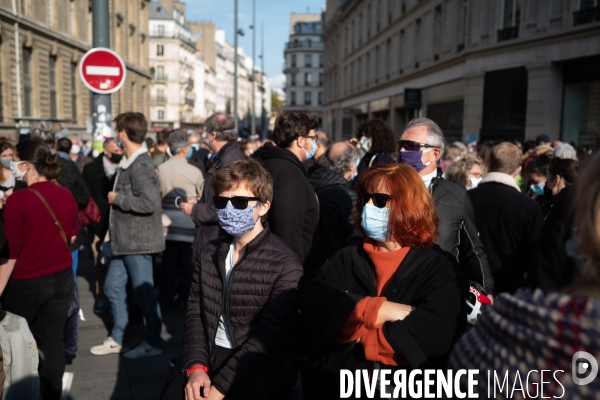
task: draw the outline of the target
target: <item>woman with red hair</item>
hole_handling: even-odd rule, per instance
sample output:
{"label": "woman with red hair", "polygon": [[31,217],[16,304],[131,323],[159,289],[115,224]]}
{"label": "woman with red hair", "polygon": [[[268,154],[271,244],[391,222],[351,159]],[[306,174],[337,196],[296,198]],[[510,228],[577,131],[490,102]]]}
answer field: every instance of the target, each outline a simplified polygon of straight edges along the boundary
{"label": "woman with red hair", "polygon": [[301,313],[311,341],[311,367],[303,370],[303,387],[305,398],[338,398],[340,393],[340,369],[369,370],[372,378],[373,368],[392,369],[435,368],[444,366],[446,357],[452,345],[466,327],[465,297],[468,290],[468,281],[453,257],[434,244],[437,234],[437,218],[433,201],[417,172],[406,164],[373,166],[360,177],[357,184],[358,204],[357,226],[365,236],[364,243],[343,248],[322,266],[314,279],[307,284],[303,295]]}

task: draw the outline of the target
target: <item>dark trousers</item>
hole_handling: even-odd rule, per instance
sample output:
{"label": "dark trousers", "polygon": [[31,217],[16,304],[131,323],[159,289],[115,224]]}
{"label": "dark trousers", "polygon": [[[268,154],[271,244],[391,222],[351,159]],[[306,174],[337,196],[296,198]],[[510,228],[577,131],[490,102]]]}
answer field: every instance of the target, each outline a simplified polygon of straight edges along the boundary
{"label": "dark trousers", "polygon": [[66,319],[73,296],[74,286],[73,269],[70,267],[62,271],[38,278],[25,280],[11,279],[7,288],[4,306],[6,310],[26,319],[38,346],[40,360],[38,369],[40,377],[42,397],[44,400],[51,399],[60,399],[62,388],[62,379],[65,368],[65,359],[63,335]]}
{"label": "dark trousers", "polygon": [[193,270],[192,257],[192,243],[188,242],[166,240],[166,248],[163,255],[162,265],[160,275],[160,298],[161,304],[165,307],[172,307],[177,288],[175,278],[175,273],[178,268],[181,284],[181,289],[178,294],[183,301],[187,304],[190,290]]}

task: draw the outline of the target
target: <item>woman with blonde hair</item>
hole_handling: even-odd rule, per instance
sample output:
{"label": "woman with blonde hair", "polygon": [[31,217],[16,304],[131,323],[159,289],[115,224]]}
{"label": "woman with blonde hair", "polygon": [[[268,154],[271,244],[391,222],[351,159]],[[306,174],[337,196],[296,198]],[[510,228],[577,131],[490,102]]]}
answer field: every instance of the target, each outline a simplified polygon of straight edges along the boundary
{"label": "woman with blonde hair", "polygon": [[483,161],[478,157],[470,156],[466,156],[463,160],[457,161],[451,164],[445,172],[444,177],[448,180],[466,188],[468,190],[476,188],[483,178],[487,173],[487,168]]}

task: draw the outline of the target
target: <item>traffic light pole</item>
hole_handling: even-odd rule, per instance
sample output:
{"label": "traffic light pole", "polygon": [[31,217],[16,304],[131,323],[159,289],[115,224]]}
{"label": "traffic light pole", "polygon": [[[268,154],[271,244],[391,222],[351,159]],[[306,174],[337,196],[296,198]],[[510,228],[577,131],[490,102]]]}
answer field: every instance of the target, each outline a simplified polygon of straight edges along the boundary
{"label": "traffic light pole", "polygon": [[[92,99],[93,133],[93,149],[101,153],[104,140],[112,135],[111,121],[112,123],[111,100],[110,94],[105,94],[93,93]],[[92,0],[93,34],[93,48],[101,47],[106,48],[110,48],[109,22],[109,0]]]}

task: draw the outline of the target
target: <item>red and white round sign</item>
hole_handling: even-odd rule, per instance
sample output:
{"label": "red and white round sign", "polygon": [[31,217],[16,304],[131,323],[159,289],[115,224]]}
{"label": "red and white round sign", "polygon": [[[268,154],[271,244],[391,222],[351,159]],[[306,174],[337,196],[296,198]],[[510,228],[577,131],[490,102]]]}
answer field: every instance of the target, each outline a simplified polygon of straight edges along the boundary
{"label": "red and white round sign", "polygon": [[125,81],[126,75],[126,68],[125,63],[121,57],[113,50],[106,48],[93,48],[86,53],[82,58],[79,65],[80,76],[83,82],[91,91],[101,94],[109,94],[118,91]]}

